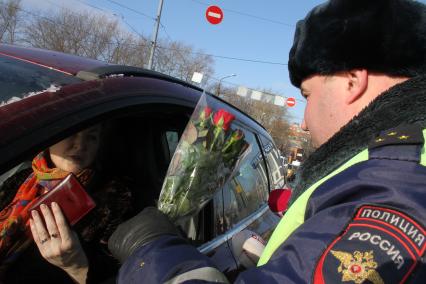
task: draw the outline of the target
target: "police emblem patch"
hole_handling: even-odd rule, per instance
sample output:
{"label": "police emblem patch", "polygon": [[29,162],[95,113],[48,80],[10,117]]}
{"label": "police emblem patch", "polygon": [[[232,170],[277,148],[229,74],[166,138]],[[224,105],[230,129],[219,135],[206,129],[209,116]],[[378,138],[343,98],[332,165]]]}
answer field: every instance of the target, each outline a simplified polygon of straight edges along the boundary
{"label": "police emblem patch", "polygon": [[347,226],[341,235],[332,242],[325,251],[318,262],[314,277],[314,283],[334,283],[338,282],[363,283],[367,281],[375,284],[384,283],[404,283],[416,267],[419,260],[424,254],[426,249],[425,230],[423,226],[402,212],[383,207],[371,206],[363,206],[357,210],[355,216]]}
{"label": "police emblem patch", "polygon": [[331,252],[340,262],[338,269],[337,269],[339,273],[342,273],[342,282],[352,281],[357,284],[364,283],[365,280],[368,280],[375,284],[384,284],[384,282],[376,270],[377,266],[377,262],[374,261],[374,252],[372,251],[361,253],[363,252],[355,251],[353,254],[341,251],[335,251],[331,250]]}

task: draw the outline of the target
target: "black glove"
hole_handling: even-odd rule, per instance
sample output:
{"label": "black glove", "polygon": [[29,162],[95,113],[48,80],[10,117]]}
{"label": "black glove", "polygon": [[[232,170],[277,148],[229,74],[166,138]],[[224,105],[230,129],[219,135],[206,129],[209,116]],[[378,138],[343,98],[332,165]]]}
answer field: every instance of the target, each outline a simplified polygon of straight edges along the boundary
{"label": "black glove", "polygon": [[108,241],[108,247],[111,253],[122,263],[140,247],[150,242],[163,235],[179,235],[179,231],[177,229],[164,213],[160,212],[156,207],[147,207],[137,215],[118,226]]}

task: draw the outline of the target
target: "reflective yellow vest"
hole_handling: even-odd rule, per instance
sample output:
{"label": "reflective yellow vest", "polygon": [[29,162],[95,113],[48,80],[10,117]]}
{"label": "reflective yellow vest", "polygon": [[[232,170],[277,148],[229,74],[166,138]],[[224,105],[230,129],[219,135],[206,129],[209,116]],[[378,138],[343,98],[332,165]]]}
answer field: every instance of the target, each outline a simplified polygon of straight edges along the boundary
{"label": "reflective yellow vest", "polygon": [[[322,184],[331,178],[355,164],[368,160],[369,155],[368,153],[368,149],[365,149],[337,169],[314,184],[310,187],[295,201],[281,220],[276,228],[267,244],[257,265],[260,266],[267,263],[275,251],[298,227],[304,223],[306,209],[309,199],[314,191]],[[426,162],[425,145],[424,145],[421,151],[421,165],[426,166]],[[423,130],[423,135],[426,141],[426,129]]]}

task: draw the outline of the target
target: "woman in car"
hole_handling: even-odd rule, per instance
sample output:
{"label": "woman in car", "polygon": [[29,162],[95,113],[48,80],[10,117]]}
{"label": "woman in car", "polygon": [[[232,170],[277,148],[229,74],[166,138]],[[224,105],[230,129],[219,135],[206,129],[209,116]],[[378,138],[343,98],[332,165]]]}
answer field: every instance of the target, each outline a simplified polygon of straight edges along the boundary
{"label": "woman in car", "polygon": [[[106,244],[110,235],[120,223],[131,215],[131,192],[128,180],[121,178],[111,178],[111,172],[108,176],[98,163],[102,126],[96,125],[63,140],[37,155],[32,162],[32,169],[21,171],[5,181],[0,191],[0,256],[1,282],[10,283],[27,283],[31,281],[37,283],[80,283],[113,281],[118,270],[118,262],[109,254]],[[59,206],[56,203],[41,205],[41,213],[35,210],[28,212],[29,204],[59,183],[68,173],[73,173],[95,201],[96,207],[72,228],[67,224]]]}

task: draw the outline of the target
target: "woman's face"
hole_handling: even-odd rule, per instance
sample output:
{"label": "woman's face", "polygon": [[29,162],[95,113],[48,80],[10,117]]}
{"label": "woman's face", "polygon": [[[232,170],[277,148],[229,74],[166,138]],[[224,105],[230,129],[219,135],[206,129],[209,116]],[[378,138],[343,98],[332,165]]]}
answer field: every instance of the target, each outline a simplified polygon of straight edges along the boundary
{"label": "woman's face", "polygon": [[50,147],[49,150],[51,160],[57,168],[76,174],[88,167],[94,162],[99,146],[101,129],[100,125],[96,125],[80,132],[65,139]]}

